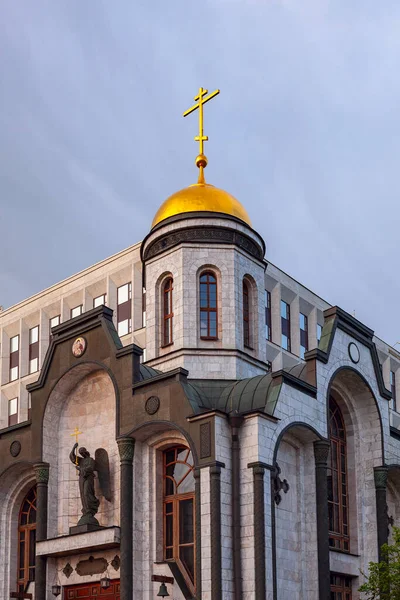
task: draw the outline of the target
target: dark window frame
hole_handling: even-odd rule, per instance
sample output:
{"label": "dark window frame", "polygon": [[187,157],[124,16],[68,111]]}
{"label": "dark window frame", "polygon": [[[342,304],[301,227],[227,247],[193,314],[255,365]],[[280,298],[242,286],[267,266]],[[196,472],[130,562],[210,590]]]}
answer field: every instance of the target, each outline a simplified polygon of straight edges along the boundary
{"label": "dark window frame", "polygon": [[331,572],[330,577],[330,584],[331,600],[352,600],[352,578],[349,576],[341,574]]}
{"label": "dark window frame", "polygon": [[35,542],[36,532],[36,521],[37,509],[36,505],[37,499],[37,490],[36,485],[29,490],[21,504],[18,521],[18,554],[17,577],[17,589],[25,592],[27,584],[31,581],[35,581],[35,543],[31,542],[31,538]]}
{"label": "dark window frame", "polygon": [[[10,339],[10,348],[9,371],[9,381],[15,381],[19,379],[20,375],[19,355],[20,349],[20,337],[18,333],[16,336],[12,336]],[[11,350],[12,340],[14,339],[17,338],[18,340],[18,349],[12,352]],[[16,377],[12,378],[11,377],[11,372],[13,368],[17,368],[17,373]]]}
{"label": "dark window frame", "polygon": [[[280,304],[281,312],[281,347],[291,353],[291,323],[290,304],[285,301],[281,298],[281,306]],[[282,304],[284,304],[286,308],[286,317],[282,317]],[[288,339],[287,340],[287,348],[283,344],[284,338]]]}
{"label": "dark window frame", "polygon": [[162,289],[162,299],[163,315],[162,324],[163,328],[162,337],[162,347],[166,347],[173,344],[173,321],[174,317],[173,306],[173,277],[168,277],[163,284]]}
{"label": "dark window frame", "polygon": [[350,552],[349,496],[348,483],[346,430],[343,415],[337,403],[331,395],[329,403],[329,428],[330,450],[328,462],[328,498],[329,532],[329,547],[348,553]]}
{"label": "dark window frame", "polygon": [[[51,341],[52,337],[51,331],[53,327],[54,327],[58,326],[61,322],[61,314],[57,315],[55,315],[49,319],[49,341]],[[57,318],[58,318],[58,323],[54,325],[52,325],[52,321]]]}
{"label": "dark window frame", "polygon": [[[120,337],[122,336],[128,335],[132,333],[132,282],[127,282],[119,287],[118,285],[117,292],[117,330]],[[119,290],[125,287],[128,286],[128,298],[126,301],[119,303],[118,298]],[[120,334],[119,325],[128,320],[128,330],[126,333]]]}
{"label": "dark window frame", "polygon": [[[207,270],[201,273],[199,279],[199,297],[200,319],[200,339],[205,340],[211,340],[213,341],[218,340],[218,283],[216,274],[212,271]],[[202,335],[201,330],[202,314],[206,314],[207,326],[207,335]],[[201,298],[202,286],[206,286],[206,306],[201,306]],[[215,286],[215,307],[210,306],[210,298],[211,296],[210,292],[212,288],[211,286]],[[215,335],[212,334],[212,328],[210,315],[215,314]],[[201,280],[206,277],[205,281]]]}
{"label": "dark window frame", "polygon": [[[39,371],[39,346],[40,326],[38,325],[29,329],[29,340],[28,363],[28,370],[29,374],[35,373]],[[32,343],[31,339],[31,332],[37,328],[37,341]],[[31,366],[31,361],[37,359],[37,368],[33,370]]]}
{"label": "dark window frame", "polygon": [[246,348],[252,349],[251,338],[251,324],[250,320],[251,298],[251,290],[249,282],[245,279],[243,279],[242,293],[243,297],[243,343]]}
{"label": "dark window frame", "polygon": [[[107,294],[105,293],[101,294],[100,295],[93,298],[93,308],[95,308],[99,306],[106,305],[107,301]],[[95,302],[100,299],[101,297],[103,300],[104,301],[99,304]]]}
{"label": "dark window frame", "polygon": [[[80,304],[70,309],[70,318],[77,318],[77,317],[82,315],[83,313],[83,304]],[[76,315],[74,317],[72,313],[76,310],[76,309],[80,309],[80,313]]]}
{"label": "dark window frame", "polygon": [[[20,397],[16,396],[14,397],[9,399],[8,402],[8,426],[12,426],[13,425],[18,424],[19,403],[19,398]],[[12,401],[14,401],[15,399],[17,403],[17,407],[16,412],[11,415],[10,412],[10,405]]]}
{"label": "dark window frame", "polygon": [[395,371],[390,370],[390,386],[392,394],[392,409],[396,411],[397,411],[396,389],[396,375]]}
{"label": "dark window frame", "polygon": [[272,341],[272,324],[271,301],[271,292],[267,290],[265,290],[265,316],[266,336],[266,340],[271,341]]}
{"label": "dark window frame", "polygon": [[[196,565],[196,538],[194,476],[194,467],[193,458],[190,449],[183,445],[177,445],[169,448],[163,452],[163,556],[166,561],[172,560],[176,562],[191,592],[195,595]],[[189,500],[192,504],[192,527],[189,531],[189,536],[193,537],[191,542],[181,542],[180,538],[182,530],[181,510],[183,503],[187,503]],[[177,484],[175,489],[175,482],[168,484],[168,480],[172,480],[168,473],[168,467],[181,463],[186,466],[186,473]],[[180,549],[187,547],[193,548],[193,572],[189,571],[181,559]],[[193,477],[193,489],[189,492],[179,493],[179,485],[188,477]],[[178,452],[187,451],[185,455],[184,460],[180,459]],[[174,451],[174,460],[168,462],[168,456]],[[169,493],[168,485],[173,486],[173,493]]]}
{"label": "dark window frame", "polygon": [[[309,350],[308,321],[308,316],[303,313],[300,312],[299,315],[300,340],[300,357],[304,359],[304,354]],[[301,317],[304,317],[304,322],[305,328],[304,330],[301,326]],[[303,351],[304,348],[304,353]]]}

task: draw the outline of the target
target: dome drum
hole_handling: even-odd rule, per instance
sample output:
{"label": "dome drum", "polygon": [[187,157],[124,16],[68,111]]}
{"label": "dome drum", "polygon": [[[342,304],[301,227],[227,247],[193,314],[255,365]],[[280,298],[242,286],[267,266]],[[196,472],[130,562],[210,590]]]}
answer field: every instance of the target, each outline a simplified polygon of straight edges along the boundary
{"label": "dome drum", "polygon": [[142,260],[146,261],[182,243],[219,244],[232,244],[242,249],[256,259],[262,262],[265,252],[265,248],[262,238],[256,240],[239,230],[210,223],[205,225],[187,226],[164,233],[154,239],[147,245],[145,245],[146,239],[142,246]]}

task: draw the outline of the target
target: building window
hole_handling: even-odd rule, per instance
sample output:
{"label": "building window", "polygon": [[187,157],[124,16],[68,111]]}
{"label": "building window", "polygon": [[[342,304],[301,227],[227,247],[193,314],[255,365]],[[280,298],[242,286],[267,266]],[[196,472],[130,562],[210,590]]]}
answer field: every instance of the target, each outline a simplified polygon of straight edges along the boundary
{"label": "building window", "polygon": [[281,343],[282,347],[290,352],[291,350],[290,325],[290,305],[282,300],[281,301],[281,322],[282,336]]}
{"label": "building window", "polygon": [[93,308],[95,308],[102,305],[106,305],[106,294],[103,294],[93,299]]}
{"label": "building window", "polygon": [[183,445],[168,449],[163,453],[164,461],[164,560],[175,560],[190,587],[194,592],[195,570],[195,529],[193,460],[191,451]]}
{"label": "building window", "polygon": [[272,327],[271,308],[271,294],[269,291],[265,290],[265,318],[266,330],[265,334],[268,341],[272,341],[272,330],[271,325]]}
{"label": "building window", "polygon": [[35,555],[36,533],[36,485],[27,494],[21,506],[19,515],[18,532],[18,570],[17,587],[20,592],[25,591],[28,583],[35,580]]}
{"label": "building window", "polygon": [[318,344],[320,340],[321,339],[323,326],[317,323],[317,340]]}
{"label": "building window", "polygon": [[143,288],[142,295],[142,327],[145,327],[146,325],[146,292],[145,288]]}
{"label": "building window", "polygon": [[348,552],[350,551],[349,532],[348,507],[347,468],[347,459],[346,434],[343,416],[336,402],[331,397],[329,407],[330,456],[328,460],[328,502],[329,524],[329,543],[330,547],[339,549]]}
{"label": "building window", "polygon": [[14,425],[18,423],[18,397],[11,399],[8,402],[8,426],[10,426]]}
{"label": "building window", "polygon": [[165,282],[162,289],[163,291],[163,341],[162,345],[166,346],[173,343],[173,280],[170,276]]}
{"label": "building window", "polygon": [[205,272],[200,277],[200,337],[203,339],[217,339],[217,283],[216,276],[211,272]]}
{"label": "building window", "polygon": [[392,394],[391,408],[394,410],[397,410],[396,395],[396,376],[394,371],[390,371],[390,386]]}
{"label": "building window", "polygon": [[330,578],[331,590],[330,600],[352,600],[351,586],[351,577],[331,573]]}
{"label": "building window", "polygon": [[250,333],[250,294],[249,285],[244,279],[243,284],[243,326],[244,346],[249,347],[251,346]]}
{"label": "building window", "polygon": [[300,358],[304,359],[305,352],[308,351],[308,320],[307,316],[300,312],[299,318],[300,332]]}
{"label": "building window", "polygon": [[36,373],[39,369],[39,326],[35,326],[29,330],[29,373]]}
{"label": "building window", "polygon": [[19,334],[10,339],[10,372],[9,377],[10,381],[13,381],[19,378]]}
{"label": "building window", "polygon": [[121,337],[130,333],[131,333],[132,324],[131,317],[131,305],[132,291],[131,284],[130,282],[120,286],[117,290],[117,323],[118,335]]}
{"label": "building window", "polygon": [[79,305],[71,309],[70,314],[70,318],[73,318],[78,316],[82,314],[83,306],[84,305]]}
{"label": "building window", "polygon": [[28,397],[28,420],[32,419],[31,418],[31,395],[29,392]]}
{"label": "building window", "polygon": [[60,324],[61,320],[61,316],[59,315],[57,315],[50,319],[49,318],[49,323],[50,341],[52,337],[51,332],[52,328],[55,327]]}

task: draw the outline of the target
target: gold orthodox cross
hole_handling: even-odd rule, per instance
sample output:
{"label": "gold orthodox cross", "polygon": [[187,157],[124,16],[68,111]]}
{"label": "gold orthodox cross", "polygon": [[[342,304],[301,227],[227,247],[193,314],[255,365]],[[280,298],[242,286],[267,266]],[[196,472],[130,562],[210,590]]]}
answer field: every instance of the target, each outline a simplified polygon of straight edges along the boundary
{"label": "gold orthodox cross", "polygon": [[[220,90],[218,89],[211,93],[207,97],[208,90],[204,89],[200,86],[198,95],[194,99],[196,103],[190,108],[183,113],[183,117],[187,116],[193,112],[198,109],[199,111],[199,135],[194,138],[195,140],[199,142],[199,154],[202,158],[204,154],[204,141],[208,141],[208,136],[205,136],[203,130],[203,108],[204,104],[219,94]],[[198,163],[198,159],[196,159],[197,166],[201,166]],[[207,164],[206,159],[203,167]]]}
{"label": "gold orthodox cross", "polygon": [[[75,436],[75,441],[78,445],[78,436],[84,432],[79,431],[79,430],[76,426],[74,432],[69,435],[74,436]],[[78,457],[76,452],[76,465],[78,465]]]}

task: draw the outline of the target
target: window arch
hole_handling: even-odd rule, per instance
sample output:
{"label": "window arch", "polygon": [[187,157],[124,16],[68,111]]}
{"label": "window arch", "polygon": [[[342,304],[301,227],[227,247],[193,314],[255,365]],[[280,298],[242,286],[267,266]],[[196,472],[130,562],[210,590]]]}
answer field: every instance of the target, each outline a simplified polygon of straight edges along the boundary
{"label": "window arch", "polygon": [[29,490],[22,503],[19,514],[18,527],[18,560],[17,583],[17,587],[19,591],[25,591],[27,583],[35,580],[35,555],[36,533],[36,510],[37,492],[36,485]]}
{"label": "window arch", "polygon": [[193,471],[194,467],[192,454],[189,448],[179,445],[170,448],[163,452],[164,476],[164,491],[163,495],[164,513],[164,560],[175,560],[190,587],[194,592],[195,572],[195,541],[194,480]]}
{"label": "window arch", "polygon": [[348,552],[350,551],[348,508],[347,454],[346,431],[343,416],[341,411],[335,400],[331,397],[329,403],[329,424],[330,446],[330,453],[328,461],[328,502],[329,524],[329,546],[335,548]]}
{"label": "window arch", "polygon": [[243,278],[243,285],[242,289],[243,293],[243,342],[245,347],[251,347],[251,339],[250,316],[250,287],[248,282]]}
{"label": "window arch", "polygon": [[163,325],[162,345],[166,346],[173,343],[173,319],[174,315],[173,310],[173,281],[172,277],[168,277],[164,283],[162,287]]}
{"label": "window arch", "polygon": [[216,275],[210,271],[205,271],[200,276],[200,335],[201,339],[216,340],[217,338],[218,327],[217,310],[217,282]]}

